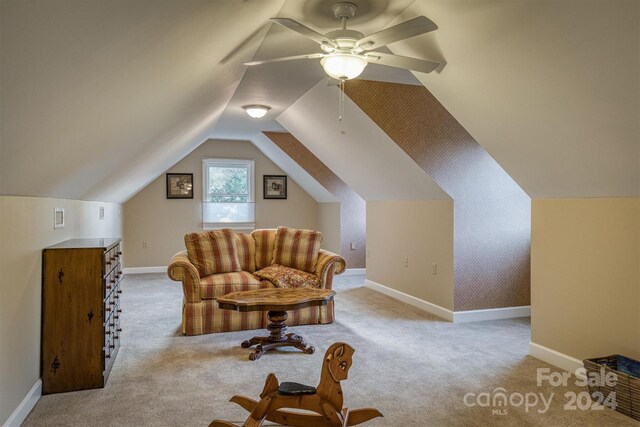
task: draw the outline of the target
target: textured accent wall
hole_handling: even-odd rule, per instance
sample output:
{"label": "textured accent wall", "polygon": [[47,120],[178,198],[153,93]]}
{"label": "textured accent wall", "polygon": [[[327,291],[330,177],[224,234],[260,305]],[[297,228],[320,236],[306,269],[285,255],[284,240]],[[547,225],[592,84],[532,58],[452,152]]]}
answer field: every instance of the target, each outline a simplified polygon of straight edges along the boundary
{"label": "textured accent wall", "polygon": [[426,88],[422,86],[360,80],[354,80],[345,85],[346,94],[454,199],[454,310],[459,311],[530,305],[530,198]]}
{"label": "textured accent wall", "polygon": [[[340,213],[341,255],[345,258],[348,268],[364,268],[366,255],[366,202],[348,186],[319,159],[289,132],[265,132],[263,133],[330,192],[340,200]],[[351,250],[350,245],[353,241],[356,250]]]}

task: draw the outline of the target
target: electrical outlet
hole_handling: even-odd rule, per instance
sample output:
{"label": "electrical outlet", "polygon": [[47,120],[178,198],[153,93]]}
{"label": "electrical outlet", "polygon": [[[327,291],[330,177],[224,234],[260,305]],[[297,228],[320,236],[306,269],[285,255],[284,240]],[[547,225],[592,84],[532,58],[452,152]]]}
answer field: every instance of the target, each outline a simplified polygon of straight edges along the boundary
{"label": "electrical outlet", "polygon": [[104,206],[100,206],[99,209],[99,218],[100,220],[104,220],[105,216],[105,211]]}
{"label": "electrical outlet", "polygon": [[404,260],[404,266],[405,268],[408,267],[409,263],[408,262],[408,257],[405,257]]}
{"label": "electrical outlet", "polygon": [[143,241],[142,243],[142,247],[146,249],[147,247],[147,241]]}
{"label": "electrical outlet", "polygon": [[432,263],[432,273],[433,275],[437,275],[437,263]]}
{"label": "electrical outlet", "polygon": [[351,242],[350,245],[350,250],[356,250],[356,247],[354,242]]}

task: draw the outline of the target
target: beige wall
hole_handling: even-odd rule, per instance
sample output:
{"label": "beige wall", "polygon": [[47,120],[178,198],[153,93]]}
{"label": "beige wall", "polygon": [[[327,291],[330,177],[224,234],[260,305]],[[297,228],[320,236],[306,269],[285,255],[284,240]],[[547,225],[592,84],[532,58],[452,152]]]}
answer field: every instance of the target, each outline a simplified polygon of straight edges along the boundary
{"label": "beige wall", "polygon": [[606,199],[533,199],[532,208],[532,342],[579,359],[620,353],[640,360],[640,275],[639,271],[640,241],[640,198]]}
{"label": "beige wall", "polygon": [[[438,200],[436,201],[383,201],[367,202],[367,279],[453,311],[454,305],[453,254],[453,200]],[[437,263],[437,275],[432,274],[432,263]],[[404,257],[408,257],[408,267],[404,267]]]}
{"label": "beige wall", "polygon": [[[202,230],[201,210],[202,192],[202,159],[207,158],[224,158],[253,159],[255,163],[255,202],[256,228],[274,228],[280,225],[299,228],[317,229],[331,236],[333,230],[322,230],[318,224],[318,203],[290,178],[288,180],[288,198],[284,200],[263,200],[262,178],[264,174],[284,174],[279,168],[248,141],[233,141],[208,140],[166,172],[194,173],[194,200],[166,200],[165,175],[163,174],[126,203],[124,222],[124,239],[127,249],[124,262],[126,268],[141,267],[166,266],[172,255],[185,248],[183,238],[185,233]],[[143,242],[147,242],[147,247],[143,249]]]}
{"label": "beige wall", "polygon": [[318,229],[323,231],[323,248],[335,253],[340,253],[341,249],[341,203],[318,203]]}
{"label": "beige wall", "polygon": [[[122,208],[121,204],[41,198],[0,196],[0,367],[0,424],[5,422],[39,378],[41,299],[41,254],[44,247],[72,238],[95,237],[122,237]],[[54,208],[65,208],[65,228],[53,229]],[[99,206],[105,207],[105,219],[99,220]]]}

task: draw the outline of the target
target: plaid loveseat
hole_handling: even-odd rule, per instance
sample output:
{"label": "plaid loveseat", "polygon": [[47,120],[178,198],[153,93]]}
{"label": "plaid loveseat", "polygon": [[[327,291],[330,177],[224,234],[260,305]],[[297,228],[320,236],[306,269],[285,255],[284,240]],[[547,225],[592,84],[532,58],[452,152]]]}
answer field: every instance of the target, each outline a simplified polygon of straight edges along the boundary
{"label": "plaid loveseat", "polygon": [[[317,250],[317,257],[308,257],[312,250],[308,245],[300,244],[299,234],[310,230],[293,230],[280,227],[277,234],[289,232],[290,240],[282,238],[276,241],[276,229],[258,229],[249,234],[236,233],[226,229],[212,247],[208,238],[209,233],[192,233],[185,236],[186,249],[174,255],[168,267],[168,275],[173,280],[182,282],[184,296],[182,314],[182,334],[191,335],[265,328],[268,324],[265,311],[240,312],[218,309],[216,298],[231,292],[277,287],[310,286],[331,290],[333,275],[343,273],[347,265],[341,256],[322,249]],[[332,323],[334,319],[334,304],[331,300],[326,306],[305,308],[288,312],[287,325],[318,324]],[[276,279],[283,268],[294,274],[285,277],[289,281]],[[234,257],[228,258],[229,251],[235,248],[239,265],[235,265]],[[281,266],[280,263],[306,269],[308,272]],[[231,271],[218,273],[215,268]],[[273,251],[277,244],[279,250]]]}

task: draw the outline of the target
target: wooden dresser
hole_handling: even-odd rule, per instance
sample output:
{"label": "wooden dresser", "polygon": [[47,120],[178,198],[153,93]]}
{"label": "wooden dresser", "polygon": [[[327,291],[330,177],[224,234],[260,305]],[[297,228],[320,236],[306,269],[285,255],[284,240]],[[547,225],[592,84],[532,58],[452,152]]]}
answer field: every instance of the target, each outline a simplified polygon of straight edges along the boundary
{"label": "wooden dresser", "polygon": [[120,345],[120,302],[121,290],[120,283],[122,276],[120,239],[71,239],[43,250],[42,297],[41,374],[43,385],[43,394],[55,393],[104,387]]}

